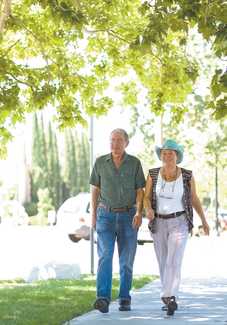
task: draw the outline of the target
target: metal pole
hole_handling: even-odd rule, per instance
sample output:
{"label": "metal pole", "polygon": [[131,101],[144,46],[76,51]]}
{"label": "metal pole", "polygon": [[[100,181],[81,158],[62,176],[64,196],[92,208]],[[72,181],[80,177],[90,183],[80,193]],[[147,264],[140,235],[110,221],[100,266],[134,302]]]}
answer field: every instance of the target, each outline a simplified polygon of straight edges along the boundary
{"label": "metal pole", "polygon": [[161,113],[160,122],[160,136],[161,144],[163,144],[164,137],[163,134],[163,125],[164,113]]}
{"label": "metal pole", "polygon": [[218,236],[220,235],[219,231],[219,227],[218,212],[218,156],[216,152],[215,155],[215,208],[216,224],[216,231]]}
{"label": "metal pole", "polygon": [[[94,230],[91,226],[90,235],[90,271],[93,276],[94,273]],[[89,137],[90,145],[90,173],[91,173],[93,166],[94,155],[93,148],[93,127],[94,129],[93,120],[93,116],[91,116],[90,119],[90,139]],[[91,210],[90,208],[90,212],[91,214]]]}

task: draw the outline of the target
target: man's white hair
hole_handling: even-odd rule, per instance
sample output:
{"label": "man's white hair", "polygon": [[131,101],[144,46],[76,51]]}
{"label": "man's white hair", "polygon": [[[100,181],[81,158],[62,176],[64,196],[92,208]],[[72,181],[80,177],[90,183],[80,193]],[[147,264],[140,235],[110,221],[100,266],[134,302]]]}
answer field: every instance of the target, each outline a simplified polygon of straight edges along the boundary
{"label": "man's white hair", "polygon": [[118,128],[114,129],[111,133],[111,135],[114,133],[121,133],[124,137],[126,142],[129,142],[129,138],[128,134],[125,130],[120,128]]}

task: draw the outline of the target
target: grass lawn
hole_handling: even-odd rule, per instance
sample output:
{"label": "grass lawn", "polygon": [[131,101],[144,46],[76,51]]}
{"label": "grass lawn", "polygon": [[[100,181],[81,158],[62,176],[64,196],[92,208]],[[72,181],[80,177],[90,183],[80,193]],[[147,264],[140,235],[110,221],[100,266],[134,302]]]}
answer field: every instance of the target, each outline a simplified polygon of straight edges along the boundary
{"label": "grass lawn", "polygon": [[[93,309],[93,303],[96,297],[95,278],[94,276],[84,276],[78,280],[56,280],[40,281],[30,284],[25,283],[22,281],[0,281],[0,325],[59,325],[77,316],[87,312]],[[147,283],[151,282],[156,277],[148,276],[135,276],[133,283],[133,288],[136,289],[142,287]],[[112,294],[113,300],[117,298],[119,281],[117,277],[114,277],[113,282],[113,290]]]}

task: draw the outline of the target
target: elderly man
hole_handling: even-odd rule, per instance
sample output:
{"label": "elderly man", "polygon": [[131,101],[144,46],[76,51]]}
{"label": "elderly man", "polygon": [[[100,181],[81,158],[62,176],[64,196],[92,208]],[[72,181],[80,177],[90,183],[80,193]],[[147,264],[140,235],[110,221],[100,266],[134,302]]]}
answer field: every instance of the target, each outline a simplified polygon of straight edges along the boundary
{"label": "elderly man", "polygon": [[90,182],[92,186],[92,197],[91,201],[92,213],[92,226],[97,230],[97,248],[99,258],[97,276],[97,298],[93,307],[103,313],[109,312],[109,304],[111,300],[112,280],[112,263],[114,251],[115,241],[117,241],[119,257],[120,271],[119,311],[127,311],[131,310],[131,302],[130,291],[132,283],[133,264],[137,245],[137,233],[142,221],[142,213],[143,191],[145,184],[145,180],[140,161],[135,157],[126,153],[125,150],[129,142],[128,134],[122,129],[116,129],[111,132],[110,139],[110,145],[111,153],[100,157],[96,161],[91,175]]}

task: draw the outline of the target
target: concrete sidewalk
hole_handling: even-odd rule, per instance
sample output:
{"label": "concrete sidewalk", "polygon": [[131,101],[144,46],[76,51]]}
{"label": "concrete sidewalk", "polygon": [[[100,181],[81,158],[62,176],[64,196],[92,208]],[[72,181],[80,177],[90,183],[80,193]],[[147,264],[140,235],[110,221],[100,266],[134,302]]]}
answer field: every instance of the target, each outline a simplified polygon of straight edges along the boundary
{"label": "concrete sidewalk", "polygon": [[157,280],[147,285],[143,288],[132,292],[132,312],[118,312],[118,303],[116,302],[111,303],[110,308],[110,312],[107,314],[103,314],[95,310],[65,323],[65,325],[117,325],[124,325],[128,324],[133,325],[150,325],[155,321],[156,325],[166,324],[166,321],[179,325],[190,324],[216,325],[218,324],[227,325],[227,278],[194,279],[183,279],[181,287],[179,301],[179,307],[173,316],[166,316],[166,312],[161,311],[161,304],[159,296],[160,292],[160,282]]}

